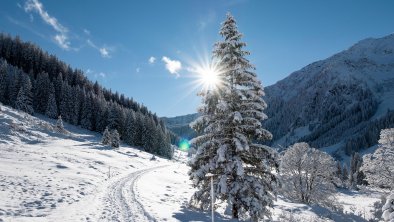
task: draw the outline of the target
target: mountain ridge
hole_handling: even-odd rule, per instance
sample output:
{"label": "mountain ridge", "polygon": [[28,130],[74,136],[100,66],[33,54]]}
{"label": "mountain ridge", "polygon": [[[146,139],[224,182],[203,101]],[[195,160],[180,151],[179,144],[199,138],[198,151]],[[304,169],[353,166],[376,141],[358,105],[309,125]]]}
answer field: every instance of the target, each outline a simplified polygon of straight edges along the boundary
{"label": "mountain ridge", "polygon": [[[263,122],[264,126],[273,133],[274,139],[270,145],[277,147],[285,147],[295,142],[305,141],[318,148],[335,147],[332,152],[339,155],[345,153],[349,155],[376,144],[379,136],[380,129],[394,126],[394,33],[380,38],[367,38],[356,43],[348,48],[325,59],[314,62],[292,73],[288,76],[272,85],[265,88],[265,97],[268,107],[265,111],[269,118]],[[187,126],[190,121],[184,121],[183,127]]]}

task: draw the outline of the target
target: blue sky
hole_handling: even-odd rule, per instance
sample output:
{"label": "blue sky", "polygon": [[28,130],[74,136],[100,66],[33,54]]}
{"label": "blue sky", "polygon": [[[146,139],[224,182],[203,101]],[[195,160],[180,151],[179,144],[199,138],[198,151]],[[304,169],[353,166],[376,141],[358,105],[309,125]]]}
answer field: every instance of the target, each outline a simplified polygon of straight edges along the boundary
{"label": "blue sky", "polygon": [[264,86],[271,85],[306,65],[329,56],[347,48],[358,41],[368,37],[381,37],[394,32],[394,1],[350,0],[327,1],[243,0],[195,0],[191,1],[181,0],[161,1],[157,0],[133,1],[63,0],[52,1],[42,0],[0,1],[0,31],[14,35],[19,35],[23,41],[30,41],[74,67],[84,70],[89,79],[99,82],[106,87],[124,94],[145,105],[160,116],[173,116],[194,113],[201,100],[196,96],[197,90],[188,68],[192,64],[208,58],[213,44],[220,39],[218,31],[227,11],[231,12],[237,20],[239,29],[244,35],[244,39],[251,54],[249,58],[255,66]]}

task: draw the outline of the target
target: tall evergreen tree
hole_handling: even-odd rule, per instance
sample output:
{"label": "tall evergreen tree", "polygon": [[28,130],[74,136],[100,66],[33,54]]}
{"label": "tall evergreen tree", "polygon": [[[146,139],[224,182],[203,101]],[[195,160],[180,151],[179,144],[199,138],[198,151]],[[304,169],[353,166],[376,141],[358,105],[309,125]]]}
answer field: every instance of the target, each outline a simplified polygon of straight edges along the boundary
{"label": "tall evergreen tree", "polygon": [[29,114],[33,114],[34,112],[32,101],[33,96],[31,91],[32,89],[30,78],[26,75],[24,75],[22,85],[17,96],[16,102],[15,105],[17,109],[25,112]]}
{"label": "tall evergreen tree", "polygon": [[50,87],[49,95],[48,99],[47,106],[45,113],[48,117],[55,119],[58,115],[57,106],[55,96],[55,90],[53,85],[51,82]]}
{"label": "tall evergreen tree", "polygon": [[81,116],[81,126],[86,129],[91,130],[92,130],[92,117],[94,112],[92,104],[92,96],[89,92],[89,94],[85,95],[82,107]]}
{"label": "tall evergreen tree", "polygon": [[49,78],[48,73],[45,72],[38,75],[34,85],[34,110],[39,113],[45,113],[45,112],[47,108],[47,104],[50,91],[50,82]]}
{"label": "tall evergreen tree", "polygon": [[7,88],[8,84],[8,78],[6,70],[7,68],[7,64],[4,60],[0,60],[0,102],[5,103],[6,103]]}
{"label": "tall evergreen tree", "polygon": [[111,147],[115,148],[119,148],[120,142],[120,136],[117,130],[115,128],[113,131],[112,129],[111,136]]}
{"label": "tall evergreen tree", "polygon": [[220,33],[224,40],[215,44],[213,55],[214,59],[222,71],[220,76],[222,84],[216,89],[203,93],[203,105],[200,109],[201,116],[192,125],[195,129],[201,131],[202,135],[193,140],[193,145],[199,147],[195,157],[190,163],[191,169],[189,174],[198,190],[192,197],[191,203],[204,209],[209,208],[209,180],[206,176],[207,172],[213,174],[215,195],[219,200],[224,201],[231,207],[233,218],[248,216],[254,221],[264,217],[270,217],[270,212],[267,207],[272,206],[276,187],[278,181],[276,175],[271,172],[278,169],[276,154],[273,149],[259,143],[273,138],[270,132],[262,128],[261,122],[268,117],[263,112],[267,105],[262,98],[264,94],[263,87],[258,79],[253,67],[245,57],[250,53],[242,49],[247,45],[241,41],[242,34],[238,32],[235,20],[229,13],[227,17],[221,28]]}
{"label": "tall evergreen tree", "polygon": [[136,124],[135,115],[134,111],[130,110],[129,110],[126,115],[126,126],[124,140],[127,144],[132,145],[134,145],[134,140],[136,128]]}
{"label": "tall evergreen tree", "polygon": [[109,127],[106,127],[103,133],[102,139],[101,143],[102,141],[102,144],[106,145],[110,145],[112,141],[112,136],[108,128]]}

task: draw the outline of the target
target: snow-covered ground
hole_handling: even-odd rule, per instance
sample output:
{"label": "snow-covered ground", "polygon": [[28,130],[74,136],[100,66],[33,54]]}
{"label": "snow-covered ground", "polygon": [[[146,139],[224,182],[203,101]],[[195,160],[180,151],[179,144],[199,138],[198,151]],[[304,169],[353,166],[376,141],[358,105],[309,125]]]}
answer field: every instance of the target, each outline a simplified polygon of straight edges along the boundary
{"label": "snow-covered ground", "polygon": [[[119,149],[113,150],[100,144],[101,135],[66,124],[66,133],[58,133],[54,127],[56,121],[40,117],[33,117],[1,105],[0,120],[0,221],[210,221],[210,213],[197,211],[188,207],[187,203],[194,190],[187,175],[188,168],[185,163],[187,159],[186,153],[177,151],[172,161],[160,158],[151,161],[152,155],[131,147],[122,145]],[[290,203],[280,196],[276,202],[273,211],[273,217],[275,221],[287,221],[291,217],[301,221],[367,221],[371,216],[370,211],[374,202],[379,199],[379,193],[367,191],[339,193],[337,200],[344,206],[344,210],[348,212],[355,212],[357,216],[338,215],[325,208],[309,206],[302,204]],[[216,221],[231,221],[227,215],[215,213]]]}

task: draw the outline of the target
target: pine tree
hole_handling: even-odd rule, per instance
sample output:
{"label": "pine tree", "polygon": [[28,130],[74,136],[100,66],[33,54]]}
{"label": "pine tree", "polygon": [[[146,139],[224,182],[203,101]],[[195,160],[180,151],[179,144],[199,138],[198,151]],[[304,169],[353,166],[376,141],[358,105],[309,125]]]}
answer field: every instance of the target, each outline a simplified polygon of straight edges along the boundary
{"label": "pine tree", "polygon": [[16,109],[23,111],[29,114],[33,114],[34,112],[32,101],[32,94],[31,90],[32,88],[31,84],[30,79],[27,75],[24,75],[22,85],[17,96],[16,103],[15,102]]}
{"label": "pine tree", "polygon": [[261,122],[268,117],[263,112],[267,105],[262,98],[264,92],[260,82],[254,72],[254,68],[245,57],[250,54],[243,49],[246,44],[241,41],[242,34],[238,32],[234,18],[229,13],[226,20],[223,24],[220,33],[225,40],[217,43],[213,52],[213,56],[221,70],[221,85],[214,89],[202,93],[203,99],[203,106],[199,109],[201,116],[192,124],[193,128],[204,133],[192,141],[193,145],[199,147],[195,157],[190,163],[191,169],[189,174],[194,186],[199,189],[192,197],[191,204],[206,210],[210,206],[209,179],[205,176],[208,172],[213,174],[215,195],[218,199],[227,203],[231,207],[233,218],[248,216],[254,221],[264,217],[270,217],[270,212],[266,206],[273,206],[273,200],[276,193],[277,177],[271,171],[278,168],[276,154],[271,148],[259,143],[272,139],[272,134],[262,128]]}
{"label": "pine tree", "polygon": [[39,113],[45,113],[45,112],[47,108],[47,104],[50,91],[50,82],[48,74],[44,72],[37,75],[37,78],[34,85],[34,110]]}
{"label": "pine tree", "polygon": [[53,85],[51,82],[50,87],[50,91],[46,109],[45,114],[46,115],[51,118],[55,119],[58,115],[57,107],[56,103],[55,94],[55,90]]}
{"label": "pine tree", "polygon": [[81,126],[86,129],[91,130],[92,130],[93,126],[92,122],[92,118],[94,111],[93,109],[91,99],[92,101],[92,96],[90,93],[87,95],[85,95],[82,107],[81,116]]}
{"label": "pine tree", "polygon": [[113,131],[112,129],[111,136],[111,146],[114,148],[118,148],[120,144],[120,137],[118,132],[115,128]]}
{"label": "pine tree", "polygon": [[112,142],[112,136],[108,128],[109,127],[106,127],[103,133],[102,140],[102,144],[106,145],[110,145]]}
{"label": "pine tree", "polygon": [[6,73],[7,63],[5,61],[1,60],[0,61],[0,102],[5,103],[6,103],[6,98],[8,82],[7,77],[7,71]]}
{"label": "pine tree", "polygon": [[359,153],[357,152],[351,156],[350,168],[349,177],[349,184],[351,188],[357,189],[357,185],[361,184],[360,183],[360,181],[358,180],[360,172],[360,168],[362,164],[362,159]]}
{"label": "pine tree", "polygon": [[130,145],[134,145],[134,141],[136,126],[135,113],[131,110],[129,110],[126,115],[126,123],[124,139],[122,140],[126,141],[124,142]]}
{"label": "pine tree", "polygon": [[59,132],[63,132],[64,131],[64,127],[62,117],[63,116],[59,115],[58,118],[56,125],[57,128]]}
{"label": "pine tree", "polygon": [[342,181],[345,182],[349,179],[349,174],[348,169],[346,164],[344,164],[343,167],[342,177]]}

